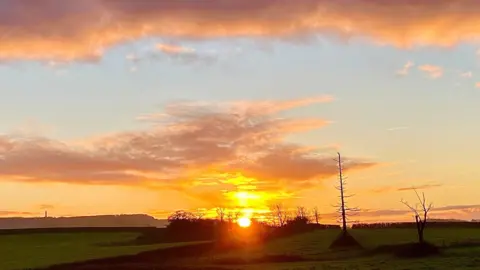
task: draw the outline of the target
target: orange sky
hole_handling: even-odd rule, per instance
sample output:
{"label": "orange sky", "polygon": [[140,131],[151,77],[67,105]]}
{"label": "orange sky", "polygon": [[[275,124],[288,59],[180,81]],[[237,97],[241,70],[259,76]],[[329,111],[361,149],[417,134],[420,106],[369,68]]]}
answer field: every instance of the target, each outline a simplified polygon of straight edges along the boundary
{"label": "orange sky", "polygon": [[214,213],[215,207],[240,208],[248,215],[253,211],[265,212],[278,201],[293,209],[297,206],[318,207],[326,222],[334,222],[333,205],[338,199],[335,156],[338,150],[344,155],[349,192],[356,194],[348,203],[362,210],[357,220],[407,220],[412,216],[400,202],[402,198],[414,203],[414,186],[436,204],[431,217],[480,218],[478,157],[480,129],[474,124],[479,113],[480,49],[480,6],[476,0],[410,1],[330,0],[187,1],[35,0],[0,0],[0,95],[0,216],[42,216],[46,209],[53,215],[76,215],[146,213],[162,218],[179,209],[200,209]]}

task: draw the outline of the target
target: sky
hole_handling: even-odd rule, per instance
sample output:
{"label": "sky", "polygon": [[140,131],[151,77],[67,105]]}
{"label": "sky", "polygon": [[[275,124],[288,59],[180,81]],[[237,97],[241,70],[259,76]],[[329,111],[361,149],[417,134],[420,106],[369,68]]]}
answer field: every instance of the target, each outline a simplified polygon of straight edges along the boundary
{"label": "sky", "polygon": [[349,205],[361,209],[356,219],[363,221],[409,220],[412,215],[401,199],[416,204],[414,188],[434,204],[430,217],[480,219],[479,176],[480,127],[475,124],[480,111],[480,7],[472,0],[414,2],[405,0],[386,3],[380,1],[348,0],[169,1],[99,0],[68,1],[58,0],[0,0],[0,216],[43,216],[44,209],[54,216],[143,213],[163,218],[174,210],[211,211],[217,207],[240,209],[246,213],[265,212],[273,205],[317,207],[326,222],[334,219],[335,205],[338,200],[336,154],[341,152],[348,183]]}

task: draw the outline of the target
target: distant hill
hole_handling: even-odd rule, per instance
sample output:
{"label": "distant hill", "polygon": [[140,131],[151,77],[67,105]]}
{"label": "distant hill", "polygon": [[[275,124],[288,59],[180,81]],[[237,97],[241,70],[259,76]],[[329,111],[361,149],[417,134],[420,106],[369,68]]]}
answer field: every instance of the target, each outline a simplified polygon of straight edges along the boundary
{"label": "distant hill", "polygon": [[108,215],[88,216],[66,217],[54,217],[32,218],[13,217],[5,218],[0,218],[0,229],[17,229],[40,228],[61,228],[84,227],[164,227],[168,224],[168,220],[160,220],[148,215],[139,214],[137,215]]}

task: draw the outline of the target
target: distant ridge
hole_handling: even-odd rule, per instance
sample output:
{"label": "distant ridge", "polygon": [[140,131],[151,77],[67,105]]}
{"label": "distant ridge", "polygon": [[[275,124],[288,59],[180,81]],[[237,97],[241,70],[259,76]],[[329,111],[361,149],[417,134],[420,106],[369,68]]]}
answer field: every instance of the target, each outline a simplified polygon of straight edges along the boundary
{"label": "distant ridge", "polygon": [[132,215],[107,215],[87,216],[65,217],[42,217],[34,218],[16,217],[0,218],[0,229],[22,229],[45,228],[62,228],[85,227],[164,227],[168,224],[168,220],[160,220],[148,215],[142,214],[134,214]]}

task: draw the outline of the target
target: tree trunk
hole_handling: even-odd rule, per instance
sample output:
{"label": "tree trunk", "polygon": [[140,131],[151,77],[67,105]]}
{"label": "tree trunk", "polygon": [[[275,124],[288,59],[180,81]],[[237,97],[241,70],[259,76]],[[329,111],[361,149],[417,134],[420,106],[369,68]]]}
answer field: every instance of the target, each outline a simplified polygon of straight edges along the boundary
{"label": "tree trunk", "polygon": [[420,231],[418,235],[418,239],[420,244],[423,244],[424,242],[424,240],[423,231]]}

